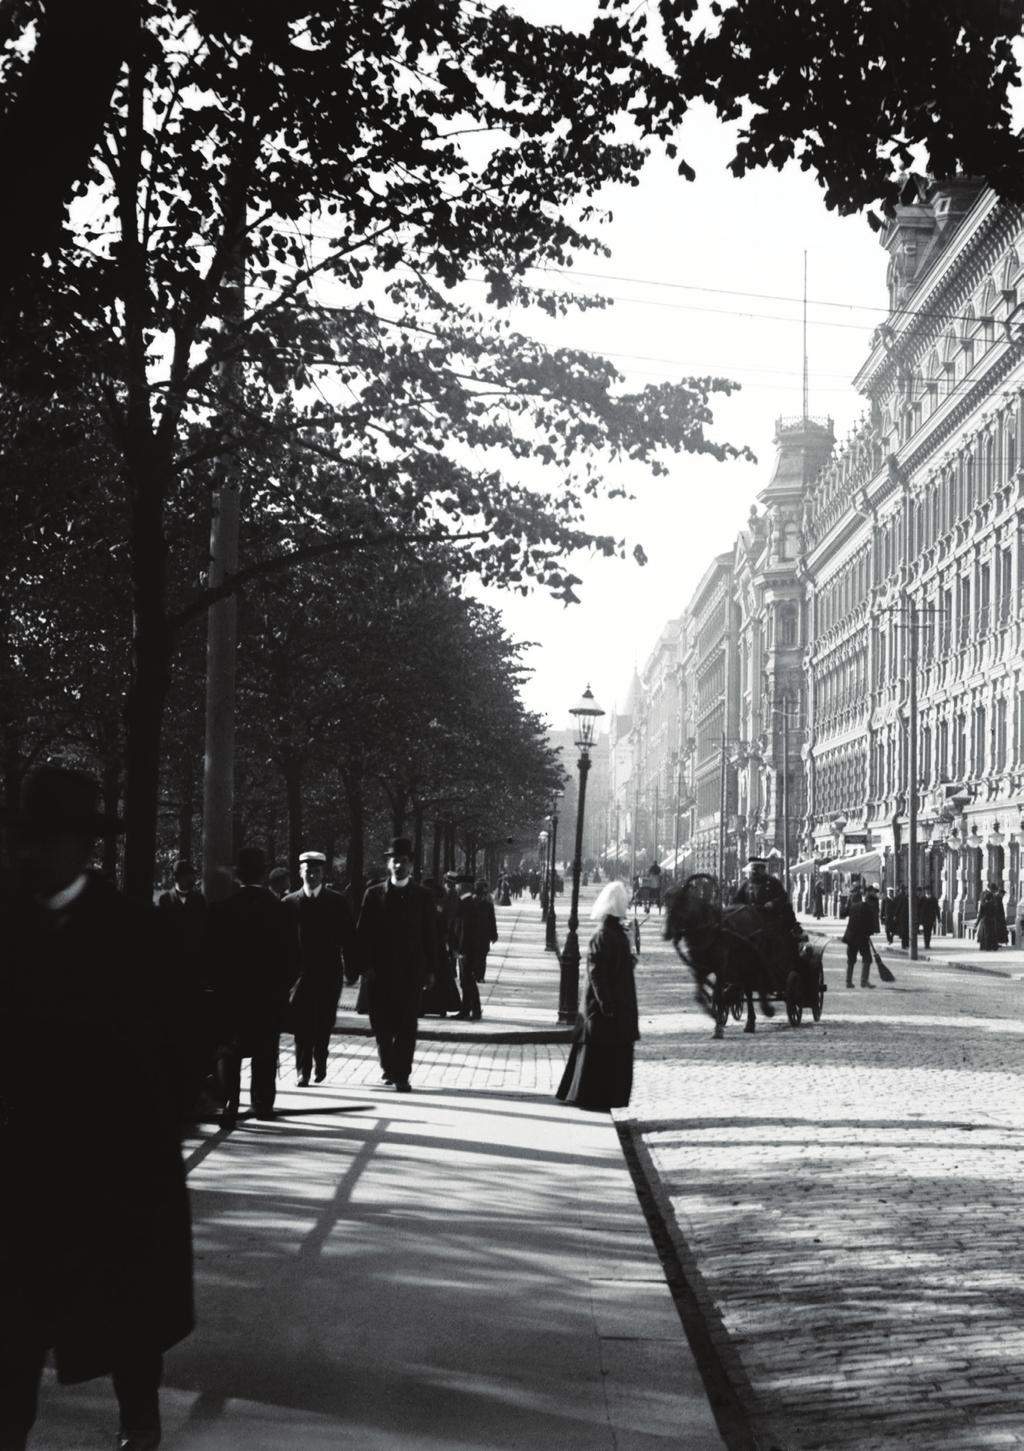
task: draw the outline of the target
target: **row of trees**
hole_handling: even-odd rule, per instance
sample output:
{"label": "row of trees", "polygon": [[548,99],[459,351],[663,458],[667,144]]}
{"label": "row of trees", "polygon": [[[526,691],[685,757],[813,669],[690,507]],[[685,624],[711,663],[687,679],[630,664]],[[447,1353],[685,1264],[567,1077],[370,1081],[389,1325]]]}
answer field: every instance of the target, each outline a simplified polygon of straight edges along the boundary
{"label": "row of trees", "polygon": [[[475,745],[432,712],[409,751],[407,772],[361,765],[368,749],[400,749],[405,653],[382,643],[392,620],[429,619],[491,640],[490,662],[516,676],[513,647],[459,596],[468,576],[575,600],[579,550],[626,554],[630,546],[587,528],[588,500],[620,485],[624,460],[663,470],[672,451],[731,457],[746,450],[710,438],[711,401],[734,386],[722,378],[685,379],[627,394],[607,361],[567,349],[544,350],[505,320],[517,305],[567,306],[525,283],[532,270],[598,251],[596,197],[605,183],[635,183],[648,143],[677,148],[676,133],[696,98],[743,122],[733,170],[799,159],[821,175],[829,204],[884,214],[898,196],[897,170],[916,155],[988,176],[1010,196],[1021,192],[1020,142],[1008,122],[1017,0],[774,5],[774,0],[717,2],[703,28],[692,0],[666,0],[658,7],[668,64],[652,62],[645,13],[624,0],[601,0],[586,32],[527,22],[505,6],[469,0],[127,0],[92,8],[67,0],[13,0],[0,19],[0,134],[15,225],[0,237],[2,463],[10,500],[2,559],[6,600],[0,626],[6,790],[33,757],[71,738],[86,740],[112,794],[123,775],[128,890],[148,895],[156,868],[165,788],[196,752],[175,738],[196,707],[200,623],[215,600],[244,592],[244,656],[241,764],[255,779],[274,761],[292,809],[333,771],[353,826],[372,778],[390,795],[393,821],[484,789],[486,771],[457,791],[445,765],[418,766],[427,744],[464,769]],[[242,565],[214,589],[207,584],[209,517],[226,479],[243,491]],[[346,613],[320,665],[302,647],[339,600]],[[484,277],[490,309],[482,315],[460,302],[460,283]],[[527,741],[534,726],[520,711],[512,738]],[[520,790],[547,769],[533,756]],[[174,790],[183,823],[189,794]]]}

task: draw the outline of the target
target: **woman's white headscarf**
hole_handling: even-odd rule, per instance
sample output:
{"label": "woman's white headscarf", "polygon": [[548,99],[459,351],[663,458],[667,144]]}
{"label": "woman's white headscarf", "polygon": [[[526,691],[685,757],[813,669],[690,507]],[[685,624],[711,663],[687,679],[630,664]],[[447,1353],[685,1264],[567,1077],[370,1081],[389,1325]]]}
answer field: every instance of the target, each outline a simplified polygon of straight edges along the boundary
{"label": "woman's white headscarf", "polygon": [[614,880],[607,882],[595,902],[590,914],[591,920],[600,921],[609,915],[622,919],[628,915],[628,898],[625,886],[621,881]]}

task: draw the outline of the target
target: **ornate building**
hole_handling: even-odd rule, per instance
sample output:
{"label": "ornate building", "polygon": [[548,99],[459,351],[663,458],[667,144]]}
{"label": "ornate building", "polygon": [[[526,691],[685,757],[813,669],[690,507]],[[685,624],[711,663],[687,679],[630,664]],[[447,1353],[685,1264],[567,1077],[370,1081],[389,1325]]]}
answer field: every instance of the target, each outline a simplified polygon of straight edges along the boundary
{"label": "ornate building", "polygon": [[[808,809],[804,847],[817,856],[877,871],[888,886],[908,877],[909,789],[915,789],[919,827],[915,876],[939,896],[946,930],[962,931],[974,917],[983,883],[996,880],[1006,890],[1008,916],[1019,898],[1024,777],[1024,662],[1021,651],[1021,571],[1024,483],[1019,465],[1024,441],[1024,214],[973,183],[960,180],[910,188],[882,240],[889,253],[890,316],[874,335],[871,352],[854,381],[871,405],[865,423],[820,473],[807,499],[804,523],[810,642],[805,661],[810,732],[806,749]],[[915,718],[916,781],[910,783],[911,717]]]}
{"label": "ornate building", "polygon": [[[854,382],[868,404],[865,418],[836,451],[830,423],[806,418],[778,422],[776,466],[732,552],[714,559],[674,628],[682,677],[677,752],[689,771],[691,857],[686,868],[733,876],[746,853],[786,858],[804,887],[813,872],[832,862],[832,876],[874,875],[885,887],[908,881],[911,833],[915,838],[914,880],[932,885],[948,932],[971,925],[986,881],[1003,887],[1009,917],[1021,899],[1024,773],[1024,208],[1004,206],[980,184],[960,179],[909,184],[882,241],[889,253],[889,311]],[[640,694],[631,724],[632,770],[649,782],[653,719]]]}

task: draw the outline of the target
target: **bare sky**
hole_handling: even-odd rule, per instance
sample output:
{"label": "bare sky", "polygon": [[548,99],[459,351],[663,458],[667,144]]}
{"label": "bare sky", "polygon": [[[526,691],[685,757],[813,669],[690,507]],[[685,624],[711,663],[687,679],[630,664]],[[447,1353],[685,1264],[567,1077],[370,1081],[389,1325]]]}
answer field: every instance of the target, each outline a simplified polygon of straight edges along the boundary
{"label": "bare sky", "polygon": [[[558,729],[568,724],[566,713],[588,681],[607,712],[624,704],[635,664],[643,664],[666,621],[680,613],[712,557],[729,548],[772,469],[775,420],[802,413],[803,271],[807,252],[809,403],[811,416],[832,416],[840,440],[864,410],[849,382],[867,352],[871,332],[885,314],[885,253],[865,221],[828,213],[815,180],[797,168],[733,179],[725,167],[731,151],[726,133],[711,114],[692,119],[683,150],[699,174],[692,184],[678,178],[670,161],[651,157],[640,188],[608,193],[614,220],[604,233],[612,258],[582,261],[574,285],[615,297],[615,307],[562,321],[556,341],[599,351],[613,360],[631,387],[683,376],[726,375],[742,383],[742,392],[717,406],[715,437],[753,448],[759,463],[717,461],[685,455],[671,459],[669,477],[655,480],[639,469],[627,475],[636,501],[605,506],[594,517],[594,526],[642,543],[650,563],[580,559],[574,569],[584,580],[581,605],[567,608],[543,593],[524,599],[489,590],[514,637],[540,643],[527,656],[533,673],[523,698]],[[555,342],[553,326],[539,316],[530,323],[535,335]],[[549,274],[548,285],[571,284]]]}

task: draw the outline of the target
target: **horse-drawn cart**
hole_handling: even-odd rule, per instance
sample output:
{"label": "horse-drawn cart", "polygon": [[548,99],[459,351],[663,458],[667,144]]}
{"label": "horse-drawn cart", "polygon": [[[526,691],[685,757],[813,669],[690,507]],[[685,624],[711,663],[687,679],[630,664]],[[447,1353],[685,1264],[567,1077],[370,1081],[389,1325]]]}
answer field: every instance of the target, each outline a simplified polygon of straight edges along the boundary
{"label": "horse-drawn cart", "polygon": [[738,1021],[746,1010],[748,1033],[755,1030],[754,996],[758,997],[764,1016],[775,1016],[774,1001],[784,1002],[789,1023],[796,1028],[802,1021],[804,1009],[809,1009],[816,1023],[822,1015],[825,990],[823,961],[826,937],[797,939],[770,911],[747,905],[720,906],[716,879],[698,874],[667,895],[664,933],[694,975],[698,999],[715,1021],[715,1037],[721,1037],[730,1015]]}

